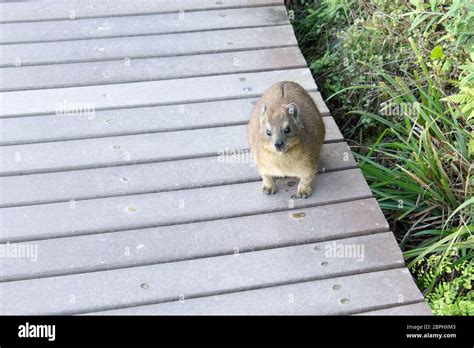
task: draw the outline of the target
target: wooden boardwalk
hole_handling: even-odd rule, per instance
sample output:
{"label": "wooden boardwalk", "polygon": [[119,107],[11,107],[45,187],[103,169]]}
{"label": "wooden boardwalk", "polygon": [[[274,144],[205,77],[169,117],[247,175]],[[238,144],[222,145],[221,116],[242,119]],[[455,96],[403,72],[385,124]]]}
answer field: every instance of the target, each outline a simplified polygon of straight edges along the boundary
{"label": "wooden boardwalk", "polygon": [[[281,0],[186,0],[182,1],[67,0],[0,4],[0,79],[0,229],[0,314],[431,314],[407,269],[396,241],[360,170],[320,95],[300,51]],[[264,196],[256,168],[249,159],[246,124],[256,100],[271,84],[281,80],[295,80],[310,92],[324,117],[327,133],[315,190],[308,200],[290,200],[295,187],[293,179],[279,180],[279,192],[273,196]]]}

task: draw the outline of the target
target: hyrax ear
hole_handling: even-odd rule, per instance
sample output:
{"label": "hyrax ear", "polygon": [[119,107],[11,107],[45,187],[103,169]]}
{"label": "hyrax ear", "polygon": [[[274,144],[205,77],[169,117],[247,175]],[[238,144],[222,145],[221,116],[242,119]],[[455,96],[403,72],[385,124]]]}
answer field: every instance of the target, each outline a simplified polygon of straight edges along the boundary
{"label": "hyrax ear", "polygon": [[291,104],[287,104],[287,111],[290,116],[292,116],[296,123],[299,127],[303,127],[303,126],[300,119],[300,111],[296,103],[289,103]]}

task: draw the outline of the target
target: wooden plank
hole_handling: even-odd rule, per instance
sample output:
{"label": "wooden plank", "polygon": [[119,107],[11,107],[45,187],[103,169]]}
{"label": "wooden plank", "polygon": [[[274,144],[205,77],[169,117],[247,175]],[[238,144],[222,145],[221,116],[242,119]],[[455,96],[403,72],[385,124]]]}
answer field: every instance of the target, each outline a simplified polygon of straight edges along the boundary
{"label": "wooden plank", "polygon": [[2,46],[2,54],[0,58],[0,66],[20,67],[29,65],[109,60],[120,60],[124,66],[128,63],[132,64],[133,58],[157,57],[224,52],[298,45],[291,25],[279,26],[208,31],[204,36],[202,32],[151,35],[141,36],[70,41],[22,44],[12,44]]}
{"label": "wooden plank", "polygon": [[[113,270],[1,283],[2,303],[0,314],[67,314],[97,311],[164,301],[176,301],[181,296],[190,298],[235,291],[287,284],[400,267],[404,265],[400,250],[391,232],[389,232],[340,240],[336,242],[315,243],[288,247],[175,262]],[[388,285],[395,287],[382,294],[390,299],[407,290],[398,286],[401,277],[393,277],[376,278],[381,284],[373,282],[364,282],[365,288],[370,284],[377,284],[377,293],[376,300],[380,298],[380,286],[386,291]],[[359,254],[347,254],[343,257],[332,256],[331,250],[338,247],[343,248],[364,248],[364,252]],[[352,285],[342,282],[342,289],[333,295],[352,298],[350,290]],[[271,295],[267,297],[276,304],[266,311],[275,306],[281,309],[287,307],[275,299],[282,298],[276,294]],[[315,293],[325,296],[323,291],[307,291],[305,296],[316,298]],[[256,302],[248,299],[238,303],[244,308]],[[225,308],[230,314],[236,309],[227,302]],[[187,313],[200,312],[188,307]],[[265,306],[255,306],[261,311],[265,311]],[[303,295],[298,291],[297,298]],[[212,310],[213,306],[209,306],[207,310]],[[401,282],[409,289],[406,282]]]}
{"label": "wooden plank", "polygon": [[264,7],[225,9],[202,11],[188,11],[183,13],[149,14],[134,16],[80,19],[72,20],[19,23],[8,23],[0,25],[0,43],[23,43],[100,38],[160,34],[235,28],[270,26],[289,24],[287,13],[283,6],[268,6]]}
{"label": "wooden plank", "polygon": [[[78,169],[83,169],[171,160],[218,155],[228,150],[244,150],[248,148],[248,142],[247,125],[232,126],[189,130],[172,132],[140,134],[134,135],[45,143],[6,146],[0,147],[0,176]],[[325,142],[335,142],[344,139],[332,117],[325,117],[326,133]]]}
{"label": "wooden plank", "polygon": [[[422,296],[416,287],[407,269],[404,268],[349,276],[254,290],[186,300],[182,301],[176,300],[172,302],[146,306],[119,309],[119,310],[94,313],[100,315],[144,315],[148,314],[163,315],[201,314],[230,315],[346,315],[384,305],[392,305],[407,302],[423,300]],[[339,286],[338,290],[334,290],[335,285]],[[145,292],[153,288],[149,287]]]}
{"label": "wooden plank", "polygon": [[[0,118],[0,145],[7,145],[64,140],[70,140],[108,136],[182,130],[189,129],[246,124],[258,98],[244,98],[231,100],[150,107],[98,111],[58,114],[33,117]],[[310,92],[322,116],[328,116],[329,112],[319,92]]]}
{"label": "wooden plank", "polygon": [[37,21],[92,18],[111,16],[124,16],[157,13],[164,13],[177,12],[182,10],[187,11],[250,7],[273,5],[283,5],[282,0],[196,0],[182,0],[178,2],[174,0],[161,0],[157,1],[141,0],[135,0],[131,2],[127,0],[47,0],[49,1],[18,3],[4,3],[0,4],[0,14],[2,14],[0,22],[4,23],[24,21]]}
{"label": "wooden plank", "polygon": [[100,62],[30,66],[18,68],[2,68],[2,83],[0,91],[28,90],[33,89],[69,87],[124,83],[159,80],[237,73],[246,73],[262,71],[302,68],[306,67],[306,62],[298,47],[279,48],[185,56],[138,59],[131,60],[129,66],[124,65],[124,61],[120,60]]}
{"label": "wooden plank", "polygon": [[180,225],[126,231],[10,244],[9,248],[19,250],[37,249],[38,253],[36,259],[32,263],[33,255],[29,258],[0,258],[0,281],[6,281],[78,273],[176,261],[252,251],[301,244],[313,243],[387,231],[389,226],[375,199],[362,200],[305,208],[297,210],[298,218],[293,218],[293,212],[286,211]]}
{"label": "wooden plank", "polygon": [[298,69],[253,73],[234,74],[159,81],[97,86],[54,89],[14,92],[0,92],[0,99],[2,103],[0,110],[0,117],[9,117],[44,114],[54,114],[71,105],[78,109],[91,107],[93,111],[105,109],[186,103],[215,100],[222,100],[260,96],[270,85],[279,81],[286,80],[297,82],[310,92],[317,89],[309,69],[304,69]]}
{"label": "wooden plank", "polygon": [[[221,185],[261,180],[250,153],[245,151],[233,153],[229,151],[227,156],[223,154],[216,157],[193,158],[193,159],[112,167],[75,171],[0,177],[0,207],[27,205],[85,199],[101,198],[129,194],[160,192],[182,189]],[[324,144],[320,160],[318,164],[318,172],[324,172],[353,168],[356,164],[350,149],[345,142]],[[182,173],[177,177],[175,173]]]}
{"label": "wooden plank", "polygon": [[431,310],[427,303],[423,302],[419,302],[413,304],[403,305],[371,311],[360,313],[356,315],[383,315],[381,316],[391,315],[404,316],[409,315],[413,316],[414,315],[425,315],[423,316],[433,315]]}
{"label": "wooden plank", "polygon": [[[0,242],[12,242],[96,233],[103,232],[187,223],[286,210],[290,208],[299,209],[306,207],[372,197],[371,192],[358,168],[319,174],[313,195],[307,199],[290,199],[296,187],[290,187],[287,193],[288,179],[278,180],[279,194],[270,196],[264,195],[261,191],[261,182],[254,182],[166,192],[125,196],[20,207],[0,208],[0,219],[2,223],[2,232]],[[174,173],[177,178],[182,173]]]}

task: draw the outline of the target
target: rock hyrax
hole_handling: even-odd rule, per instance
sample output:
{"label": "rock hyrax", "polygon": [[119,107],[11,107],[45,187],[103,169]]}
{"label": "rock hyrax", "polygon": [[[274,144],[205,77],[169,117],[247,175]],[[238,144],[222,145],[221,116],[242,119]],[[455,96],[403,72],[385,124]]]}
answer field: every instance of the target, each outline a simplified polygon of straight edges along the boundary
{"label": "rock hyrax", "polygon": [[325,127],[321,116],[312,98],[299,84],[288,81],[283,81],[275,84],[266,91],[255,106],[249,124],[249,136],[250,146],[257,164],[259,172],[263,180],[262,191],[267,194],[274,194],[277,190],[274,177],[298,177],[300,180],[295,198],[308,198],[312,192],[312,186],[316,173],[316,166],[325,135]]}

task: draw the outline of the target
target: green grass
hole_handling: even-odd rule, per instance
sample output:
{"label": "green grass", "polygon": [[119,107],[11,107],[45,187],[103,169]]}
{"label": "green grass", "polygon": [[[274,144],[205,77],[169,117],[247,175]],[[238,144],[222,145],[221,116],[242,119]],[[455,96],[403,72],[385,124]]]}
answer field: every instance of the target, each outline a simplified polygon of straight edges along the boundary
{"label": "green grass", "polygon": [[474,294],[472,289],[474,262],[474,225],[473,170],[472,157],[474,153],[473,123],[474,119],[474,55],[472,50],[473,6],[469,1],[459,0],[452,1],[442,0],[425,3],[417,1],[379,1],[322,0],[306,5],[292,5],[295,12],[294,26],[302,50],[310,64],[317,82],[335,118],[349,143],[370,186],[385,214],[400,244],[409,267],[435,313],[448,315],[459,314],[474,315]]}

